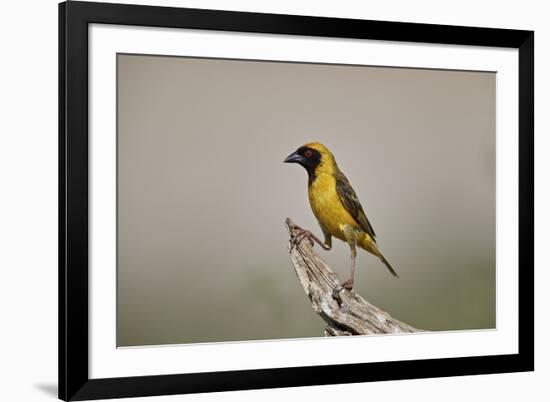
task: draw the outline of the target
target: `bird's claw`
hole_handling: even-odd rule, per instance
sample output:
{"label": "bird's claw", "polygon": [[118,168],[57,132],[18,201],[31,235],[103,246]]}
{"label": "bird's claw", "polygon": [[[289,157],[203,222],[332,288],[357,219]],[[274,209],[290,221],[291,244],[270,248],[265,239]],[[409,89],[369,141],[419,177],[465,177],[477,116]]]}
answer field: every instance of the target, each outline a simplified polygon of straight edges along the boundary
{"label": "bird's claw", "polygon": [[333,290],[332,296],[340,305],[341,301],[340,293],[342,290],[346,290],[351,291],[353,288],[353,280],[349,279],[337,285]]}
{"label": "bird's claw", "polygon": [[314,244],[314,240],[312,239],[313,233],[312,233],[308,230],[297,227],[293,228],[296,229],[300,232],[290,240],[290,251],[291,251],[297,246],[305,239],[307,238],[312,248]]}
{"label": "bird's claw", "polygon": [[349,290],[352,290],[353,288],[354,281],[352,279],[348,279],[339,286],[343,289]]}

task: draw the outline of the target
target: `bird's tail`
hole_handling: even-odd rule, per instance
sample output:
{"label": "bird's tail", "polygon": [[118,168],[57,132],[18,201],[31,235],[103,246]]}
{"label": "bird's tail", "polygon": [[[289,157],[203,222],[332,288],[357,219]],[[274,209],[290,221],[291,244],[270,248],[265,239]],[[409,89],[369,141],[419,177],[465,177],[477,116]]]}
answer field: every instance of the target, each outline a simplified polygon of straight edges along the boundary
{"label": "bird's tail", "polygon": [[373,254],[380,258],[380,259],[385,265],[392,275],[396,277],[400,277],[397,273],[378,248],[378,247],[374,239],[368,235],[365,235],[359,242],[360,247]]}
{"label": "bird's tail", "polygon": [[392,275],[398,278],[400,277],[391,265],[379,250],[378,255],[378,256],[380,259],[385,265]]}

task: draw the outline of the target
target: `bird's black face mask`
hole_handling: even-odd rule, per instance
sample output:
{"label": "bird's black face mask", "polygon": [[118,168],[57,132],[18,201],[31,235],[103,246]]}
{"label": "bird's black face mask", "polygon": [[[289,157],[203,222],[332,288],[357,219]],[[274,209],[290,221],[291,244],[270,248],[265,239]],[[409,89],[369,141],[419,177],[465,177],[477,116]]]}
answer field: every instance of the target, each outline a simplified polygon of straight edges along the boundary
{"label": "bird's black face mask", "polygon": [[317,166],[321,163],[321,156],[320,152],[312,148],[306,147],[301,147],[293,153],[288,156],[284,161],[284,163],[297,163],[304,167],[308,173],[310,180],[313,180],[315,177],[315,170]]}

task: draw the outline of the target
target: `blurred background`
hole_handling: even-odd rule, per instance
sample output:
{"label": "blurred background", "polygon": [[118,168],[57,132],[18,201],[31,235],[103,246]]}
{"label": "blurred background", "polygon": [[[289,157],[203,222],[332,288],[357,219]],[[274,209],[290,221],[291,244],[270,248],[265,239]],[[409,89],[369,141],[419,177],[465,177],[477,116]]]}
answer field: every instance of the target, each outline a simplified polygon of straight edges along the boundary
{"label": "blurred background", "polygon": [[[303,167],[282,164],[284,158],[302,144],[316,139],[329,147],[354,187],[375,230],[379,246],[402,278],[394,279],[377,259],[361,250],[358,255],[355,288],[359,294],[404,322],[428,330],[495,328],[495,77],[494,73],[266,62],[131,55],[118,55],[118,179],[117,346],[311,337],[323,336],[324,322],[314,313],[296,277],[287,252],[286,216],[320,236],[321,232],[308,204],[307,175]],[[344,280],[349,274],[349,247],[335,238],[332,251],[316,250]]]}

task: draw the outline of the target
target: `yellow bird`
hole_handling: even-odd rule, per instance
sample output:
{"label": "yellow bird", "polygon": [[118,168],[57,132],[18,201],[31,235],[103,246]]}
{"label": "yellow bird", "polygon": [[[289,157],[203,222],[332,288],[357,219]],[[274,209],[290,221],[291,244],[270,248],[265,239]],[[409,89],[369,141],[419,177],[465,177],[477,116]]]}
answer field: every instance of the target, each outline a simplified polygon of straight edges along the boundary
{"label": "yellow bird", "polygon": [[395,271],[378,248],[375,237],[375,233],[362,207],[354,190],[346,177],[340,170],[333,155],[327,147],[317,142],[312,142],[302,146],[284,160],[285,163],[297,163],[305,168],[308,174],[308,194],[311,207],[324,235],[325,241],[320,240],[308,230],[298,227],[299,233],[294,239],[294,246],[307,237],[313,246],[313,240],[326,250],[330,250],[332,246],[332,236],[348,243],[351,250],[351,273],[349,279],[342,283],[342,287],[346,289],[353,289],[356,254],[356,245],[377,256],[394,276],[399,277]]}

